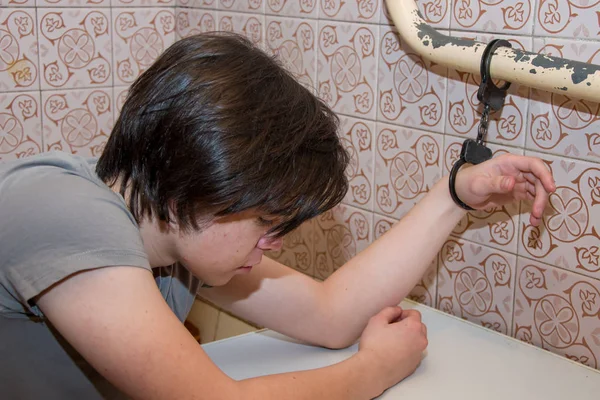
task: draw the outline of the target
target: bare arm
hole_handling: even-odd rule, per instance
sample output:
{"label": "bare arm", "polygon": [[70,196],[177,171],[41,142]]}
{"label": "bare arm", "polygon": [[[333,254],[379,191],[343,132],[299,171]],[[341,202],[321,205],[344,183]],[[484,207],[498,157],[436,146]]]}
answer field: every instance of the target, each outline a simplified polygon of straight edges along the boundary
{"label": "bare arm", "polygon": [[448,193],[447,181],[443,180],[394,227],[321,283],[269,259],[265,259],[251,274],[237,276],[229,283],[222,287],[200,290],[199,295],[251,321],[304,341],[331,348],[345,347],[356,341],[370,317],[385,307],[398,304],[419,281],[455,225],[466,213],[454,204]]}
{"label": "bare arm", "polygon": [[[382,339],[378,337],[369,350],[361,351],[346,361],[322,369],[282,374],[237,381],[232,380],[216,367],[167,306],[156,287],[153,277],[148,271],[133,267],[111,267],[85,272],[72,276],[44,293],[36,302],[58,330],[104,377],[133,398],[148,399],[318,399],[368,399],[380,394],[385,388],[403,378],[398,372],[392,379],[389,373],[383,373],[376,351]],[[389,321],[376,321],[379,326],[394,330],[405,329],[399,324],[386,324],[397,317],[392,316]],[[409,317],[406,324],[415,329],[416,323]],[[385,330],[375,327],[376,334]],[[394,338],[399,334],[392,331]]]}
{"label": "bare arm", "polygon": [[[250,275],[236,278],[226,286],[203,291],[201,295],[249,319],[297,338],[328,347],[345,347],[354,342],[363,330],[369,318],[384,307],[398,304],[420,280],[453,228],[466,212],[454,204],[448,189],[448,177],[443,177],[430,191],[400,222],[384,235],[334,273],[322,284],[316,283],[294,271],[282,272],[283,266],[268,260]],[[507,154],[477,166],[462,169],[457,183],[458,196],[468,204],[481,209],[517,200],[534,200],[531,222],[539,225],[549,194],[554,188],[552,176],[540,160]],[[263,314],[256,313],[258,307]]]}

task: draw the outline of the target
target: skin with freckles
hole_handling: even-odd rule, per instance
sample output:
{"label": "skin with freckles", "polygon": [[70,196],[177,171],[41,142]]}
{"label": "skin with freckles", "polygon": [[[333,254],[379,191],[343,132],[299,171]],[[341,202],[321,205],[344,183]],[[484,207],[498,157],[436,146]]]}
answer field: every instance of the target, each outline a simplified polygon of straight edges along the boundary
{"label": "skin with freckles", "polygon": [[175,245],[175,251],[180,262],[191,272],[210,286],[221,286],[227,283],[237,274],[251,272],[251,268],[243,268],[257,266],[262,260],[265,251],[280,249],[283,239],[269,234],[269,230],[273,222],[257,215],[254,211],[247,211],[238,214],[217,218],[201,231],[187,234],[181,234]]}

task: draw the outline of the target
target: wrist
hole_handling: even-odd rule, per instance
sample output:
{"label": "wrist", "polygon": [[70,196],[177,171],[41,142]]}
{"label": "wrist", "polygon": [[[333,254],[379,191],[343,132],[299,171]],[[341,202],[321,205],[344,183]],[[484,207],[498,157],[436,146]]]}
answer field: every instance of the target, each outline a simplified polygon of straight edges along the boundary
{"label": "wrist", "polygon": [[356,354],[352,356],[352,360],[357,364],[363,382],[368,382],[369,386],[368,390],[370,398],[375,398],[381,394],[393,384],[388,384],[386,377],[385,379],[386,373],[382,369],[383,361],[371,350],[360,349]]}
{"label": "wrist", "polygon": [[[459,206],[452,198],[449,188],[449,176],[445,175],[434,185],[430,191],[430,194],[434,196],[440,200],[440,210],[444,213],[457,218],[457,223],[468,211]],[[456,189],[459,197],[461,193],[458,182],[459,176],[461,175],[459,170],[457,176]]]}
{"label": "wrist", "polygon": [[459,207],[467,211],[473,211],[474,209],[471,205],[464,201],[463,202],[464,196],[459,192],[465,192],[460,189],[464,186],[459,185],[459,180],[462,181],[464,180],[464,171],[461,175],[461,171],[465,168],[468,168],[472,164],[467,164],[464,160],[460,159],[453,166],[448,177],[448,189],[451,197],[455,204]]}

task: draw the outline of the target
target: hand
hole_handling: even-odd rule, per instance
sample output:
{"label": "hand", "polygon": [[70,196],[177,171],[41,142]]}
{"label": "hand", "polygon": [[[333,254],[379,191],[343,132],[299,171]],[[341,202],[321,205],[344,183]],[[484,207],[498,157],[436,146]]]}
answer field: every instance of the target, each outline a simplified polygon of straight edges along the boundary
{"label": "hand", "polygon": [[371,360],[377,377],[382,380],[382,391],[396,384],[414,372],[421,360],[423,352],[428,344],[426,327],[421,321],[421,314],[416,310],[404,310],[399,307],[387,307],[370,319],[362,334],[359,345],[359,353]]}
{"label": "hand", "polygon": [[505,154],[480,164],[462,168],[457,175],[456,182],[456,191],[459,198],[465,203],[475,209],[485,209],[500,206],[514,201],[525,200],[533,200],[533,205],[530,220],[531,224],[536,226],[540,224],[544,209],[547,205],[549,194],[553,192],[556,188],[551,172],[541,160],[537,158],[521,156],[510,154]]}

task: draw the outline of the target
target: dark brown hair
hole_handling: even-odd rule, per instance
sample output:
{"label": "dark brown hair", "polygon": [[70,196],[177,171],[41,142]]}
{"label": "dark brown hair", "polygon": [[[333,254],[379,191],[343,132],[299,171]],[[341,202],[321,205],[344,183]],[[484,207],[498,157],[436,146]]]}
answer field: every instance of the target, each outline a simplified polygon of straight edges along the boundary
{"label": "dark brown hair", "polygon": [[96,172],[105,183],[112,185],[119,181],[121,195],[129,191],[129,208],[138,222],[145,216],[155,217],[168,222],[173,218],[184,229],[198,229],[199,218],[203,216],[221,216],[255,208],[263,214],[283,217],[282,222],[271,230],[280,236],[292,230],[303,222],[331,208],[341,201],[347,190],[348,184],[344,172],[349,159],[337,136],[338,118],[327,106],[293,78],[279,63],[239,35],[220,33],[205,33],[183,39],[173,44],[132,85],[119,117],[96,167]]}

